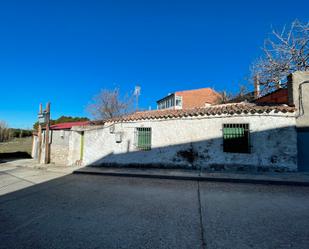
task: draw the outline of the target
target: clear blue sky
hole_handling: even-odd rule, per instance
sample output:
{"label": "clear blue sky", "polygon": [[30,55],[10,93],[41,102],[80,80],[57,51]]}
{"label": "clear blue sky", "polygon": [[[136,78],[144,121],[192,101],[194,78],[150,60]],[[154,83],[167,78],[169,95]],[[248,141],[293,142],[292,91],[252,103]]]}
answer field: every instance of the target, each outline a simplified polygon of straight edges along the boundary
{"label": "clear blue sky", "polygon": [[45,103],[50,99],[52,106],[52,119],[62,115],[81,116],[88,115],[85,108],[93,96],[101,89],[119,87],[123,93],[132,91],[136,83],[142,86],[140,104],[142,108],[155,107],[155,101],[170,92],[203,87],[213,87],[219,91],[225,89],[234,91],[249,73],[249,65],[260,53],[260,48],[266,35],[270,32],[271,26],[280,27],[296,18],[308,22],[309,1],[305,0],[283,1],[234,1],[156,0],[98,1],[84,0],[18,1],[10,0],[0,2],[0,93],[0,119],[6,120],[12,127],[31,127],[36,118],[39,102]]}

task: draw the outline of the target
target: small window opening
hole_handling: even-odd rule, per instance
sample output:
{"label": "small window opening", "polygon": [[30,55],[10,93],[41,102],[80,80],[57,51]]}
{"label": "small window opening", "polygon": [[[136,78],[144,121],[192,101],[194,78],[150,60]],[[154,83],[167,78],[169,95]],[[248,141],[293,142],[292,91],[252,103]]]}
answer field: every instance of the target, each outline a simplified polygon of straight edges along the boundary
{"label": "small window opening", "polygon": [[151,148],[151,128],[150,128],[138,127],[140,128],[136,128],[135,133],[135,143],[137,148],[141,150],[150,150]]}
{"label": "small window opening", "polygon": [[250,143],[249,124],[223,124],[223,152],[240,153],[250,153]]}

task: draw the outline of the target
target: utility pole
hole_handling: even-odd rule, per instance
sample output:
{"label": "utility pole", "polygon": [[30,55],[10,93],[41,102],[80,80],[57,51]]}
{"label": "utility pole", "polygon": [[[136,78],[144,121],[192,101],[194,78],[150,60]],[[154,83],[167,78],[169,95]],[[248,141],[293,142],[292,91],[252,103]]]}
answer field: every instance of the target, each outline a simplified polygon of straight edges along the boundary
{"label": "utility pole", "polygon": [[[40,164],[41,160],[42,144],[42,126],[40,121],[39,119],[38,132],[38,161]],[[40,104],[39,107],[39,115],[38,115],[39,117],[43,115],[42,106],[42,104]]]}
{"label": "utility pole", "polygon": [[50,162],[50,147],[49,140],[50,122],[50,102],[48,102],[46,107],[45,116],[46,127],[45,132],[45,158],[44,163],[47,164]]}

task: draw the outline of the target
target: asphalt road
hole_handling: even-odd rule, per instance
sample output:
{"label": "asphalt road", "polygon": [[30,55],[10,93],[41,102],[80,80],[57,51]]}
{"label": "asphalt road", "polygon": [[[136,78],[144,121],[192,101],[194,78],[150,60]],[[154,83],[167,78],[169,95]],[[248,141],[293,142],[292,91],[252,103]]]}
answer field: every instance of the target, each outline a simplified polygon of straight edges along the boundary
{"label": "asphalt road", "polygon": [[105,248],[109,249],[118,248],[191,248],[295,248],[300,249],[309,247],[309,187],[266,186],[262,185],[213,183],[190,181],[168,180],[119,177],[108,177],[91,175],[68,175],[57,179],[20,190],[0,197],[0,248],[45,248]]}

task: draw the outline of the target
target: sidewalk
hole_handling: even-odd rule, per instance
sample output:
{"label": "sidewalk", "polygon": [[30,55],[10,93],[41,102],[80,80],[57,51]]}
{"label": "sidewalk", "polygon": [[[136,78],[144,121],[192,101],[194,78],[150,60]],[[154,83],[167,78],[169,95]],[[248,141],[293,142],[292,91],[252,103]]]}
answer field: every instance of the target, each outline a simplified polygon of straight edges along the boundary
{"label": "sidewalk", "polygon": [[155,178],[164,179],[187,180],[209,181],[222,182],[242,183],[263,184],[288,185],[297,186],[309,186],[309,172],[281,173],[226,173],[201,172],[197,170],[169,169],[147,169],[127,168],[99,167],[93,167],[89,166],[87,167],[81,168],[74,171],[73,173],[78,174],[90,174],[112,176],[132,177]]}
{"label": "sidewalk", "polygon": [[83,166],[68,166],[52,164],[41,164],[36,161],[38,160],[32,159],[16,159],[14,160],[3,160],[0,164],[0,166],[2,169],[7,166],[10,167],[20,167],[38,170],[43,170],[51,172],[62,173],[69,174]]}
{"label": "sidewalk", "polygon": [[31,159],[11,159],[9,160],[3,160],[0,164],[0,196],[19,190],[58,178],[59,178],[72,173],[74,169],[75,171],[79,167],[73,167],[53,165],[44,165],[38,164],[35,160]]}

